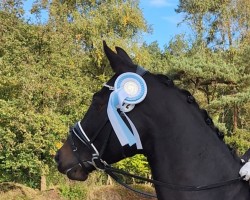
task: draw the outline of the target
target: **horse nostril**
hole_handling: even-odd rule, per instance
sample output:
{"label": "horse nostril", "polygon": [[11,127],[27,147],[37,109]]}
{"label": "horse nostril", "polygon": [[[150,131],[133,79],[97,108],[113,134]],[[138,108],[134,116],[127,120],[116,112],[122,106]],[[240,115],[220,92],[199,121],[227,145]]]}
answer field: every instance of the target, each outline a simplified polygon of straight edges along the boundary
{"label": "horse nostril", "polygon": [[57,163],[59,162],[59,152],[57,152],[54,158]]}

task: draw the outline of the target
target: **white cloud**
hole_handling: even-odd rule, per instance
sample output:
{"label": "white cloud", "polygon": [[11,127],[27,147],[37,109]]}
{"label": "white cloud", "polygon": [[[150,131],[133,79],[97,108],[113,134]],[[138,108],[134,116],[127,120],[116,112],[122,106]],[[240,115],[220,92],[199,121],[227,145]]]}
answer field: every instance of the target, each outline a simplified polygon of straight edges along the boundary
{"label": "white cloud", "polygon": [[151,0],[149,1],[150,5],[158,7],[170,6],[174,5],[167,0]]}
{"label": "white cloud", "polygon": [[168,22],[173,24],[177,24],[181,22],[183,18],[180,16],[175,15],[173,16],[166,16],[162,17],[162,19]]}

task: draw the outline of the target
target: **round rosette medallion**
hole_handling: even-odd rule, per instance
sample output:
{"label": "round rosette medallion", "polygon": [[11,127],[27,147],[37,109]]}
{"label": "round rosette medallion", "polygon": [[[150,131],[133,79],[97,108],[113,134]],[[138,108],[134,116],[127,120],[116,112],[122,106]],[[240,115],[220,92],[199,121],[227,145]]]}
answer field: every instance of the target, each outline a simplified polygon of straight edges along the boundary
{"label": "round rosette medallion", "polygon": [[121,74],[116,80],[115,83],[114,87],[116,91],[117,90],[121,88],[126,92],[127,96],[124,101],[124,103],[129,104],[137,104],[141,102],[145,99],[147,92],[147,86],[143,78],[139,75],[135,73],[129,72]]}

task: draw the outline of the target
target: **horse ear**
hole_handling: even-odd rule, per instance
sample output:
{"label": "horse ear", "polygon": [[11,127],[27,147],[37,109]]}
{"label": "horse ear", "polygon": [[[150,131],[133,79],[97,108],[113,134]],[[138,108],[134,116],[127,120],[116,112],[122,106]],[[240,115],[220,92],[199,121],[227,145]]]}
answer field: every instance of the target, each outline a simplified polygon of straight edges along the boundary
{"label": "horse ear", "polygon": [[115,47],[118,55],[120,55],[122,58],[131,63],[133,63],[133,62],[129,56],[125,51],[124,49],[123,51],[123,49],[119,47]]}
{"label": "horse ear", "polygon": [[[110,49],[107,45],[105,41],[103,41],[103,43],[104,51],[107,57],[114,72],[120,74],[126,72],[134,72],[136,71],[136,67],[132,62],[132,61],[129,57],[126,52],[120,48],[119,48],[118,52],[120,52],[117,54]],[[129,61],[128,59],[129,58]]]}

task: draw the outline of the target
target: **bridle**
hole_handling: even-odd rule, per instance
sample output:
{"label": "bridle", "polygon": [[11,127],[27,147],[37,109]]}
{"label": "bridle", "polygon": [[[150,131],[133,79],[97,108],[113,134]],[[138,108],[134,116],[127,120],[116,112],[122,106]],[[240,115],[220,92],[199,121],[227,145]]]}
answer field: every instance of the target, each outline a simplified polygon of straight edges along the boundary
{"label": "bridle", "polygon": [[[104,125],[103,123],[102,127],[92,139],[89,139],[89,138],[82,128],[80,122],[77,122],[71,130],[70,129],[69,138],[68,136],[71,146],[71,148],[74,154],[78,161],[78,163],[71,168],[67,169],[66,172],[68,172],[74,168],[75,166],[80,165],[86,174],[87,174],[92,171],[90,168],[101,170],[108,164],[100,158],[102,157],[102,156],[108,144],[108,141],[110,137],[112,130],[108,132],[108,134],[106,138],[100,151],[100,153],[97,149],[93,143],[99,134],[106,126],[109,120],[105,120]],[[88,149],[91,154],[91,159],[89,160],[82,160],[78,151],[78,149],[75,143],[73,135],[74,137],[75,135],[79,141],[86,147],[88,148]]]}
{"label": "bridle", "polygon": [[[125,183],[120,180],[116,174],[119,174],[134,178],[143,181],[149,182],[155,185],[161,186],[167,188],[171,190],[182,191],[200,191],[209,190],[226,186],[236,183],[244,179],[244,177],[239,177],[225,181],[213,184],[196,186],[179,185],[168,183],[156,180],[150,179],[135,175],[113,167],[106,162],[107,161],[102,160],[102,156],[107,146],[112,132],[112,127],[110,130],[103,143],[103,145],[99,152],[93,143],[97,137],[103,130],[107,125],[110,120],[106,119],[103,124],[100,128],[91,139],[87,135],[84,131],[79,121],[76,123],[70,132],[69,137],[68,137],[71,144],[72,150],[78,161],[74,166],[66,170],[66,174],[77,166],[81,166],[81,167],[86,174],[90,173],[94,169],[100,170],[106,173],[112,177],[116,181],[120,184],[129,189],[140,194],[144,195],[148,197],[152,197],[157,198],[156,196],[151,194],[142,192],[131,187]],[[91,159],[87,160],[81,160],[79,152],[74,140],[74,136],[79,139],[84,146],[88,148],[92,155]],[[139,69],[139,71],[145,74],[145,70]],[[113,87],[106,85],[106,87]]]}

